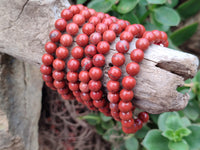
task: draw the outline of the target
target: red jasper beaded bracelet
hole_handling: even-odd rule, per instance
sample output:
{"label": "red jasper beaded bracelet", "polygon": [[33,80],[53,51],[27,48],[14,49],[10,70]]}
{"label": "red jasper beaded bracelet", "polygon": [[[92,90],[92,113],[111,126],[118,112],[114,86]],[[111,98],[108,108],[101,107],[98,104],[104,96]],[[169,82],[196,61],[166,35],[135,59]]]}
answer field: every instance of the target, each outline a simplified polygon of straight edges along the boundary
{"label": "red jasper beaded bracelet", "polygon": [[[133,133],[142,128],[143,124],[149,120],[149,115],[145,112],[140,112],[136,118],[133,114],[135,107],[132,102],[134,99],[134,94],[133,89],[136,85],[136,81],[134,77],[139,73],[140,69],[139,63],[144,59],[144,51],[146,51],[151,44],[161,45],[167,47],[168,45],[167,35],[165,32],[156,30],[150,31],[145,31],[144,25],[136,24],[131,25],[129,22],[101,12],[97,12],[93,9],[90,9],[80,4],[76,5],[72,5],[67,9],[62,10],[60,19],[56,20],[55,25],[55,29],[51,31],[49,35],[50,41],[45,44],[45,49],[46,53],[42,56],[42,61],[43,63],[40,68],[41,73],[46,85],[53,90],[57,90],[58,92],[64,100],[70,100],[75,99],[79,102],[86,105],[89,109],[102,112],[105,116],[111,116],[116,120],[121,122],[123,131],[128,134]],[[116,53],[111,58],[112,65],[108,71],[108,76],[110,79],[107,83],[106,87],[102,86],[102,81],[104,74],[102,70],[106,63],[105,56],[109,54],[110,46],[115,40],[118,35],[120,40],[115,45]],[[138,38],[135,45],[136,49],[130,51],[130,43],[134,38]],[[126,62],[125,53],[129,53],[131,62]],[[126,69],[126,73],[122,73],[122,67]],[[73,44],[73,39],[75,40],[75,44]]]}

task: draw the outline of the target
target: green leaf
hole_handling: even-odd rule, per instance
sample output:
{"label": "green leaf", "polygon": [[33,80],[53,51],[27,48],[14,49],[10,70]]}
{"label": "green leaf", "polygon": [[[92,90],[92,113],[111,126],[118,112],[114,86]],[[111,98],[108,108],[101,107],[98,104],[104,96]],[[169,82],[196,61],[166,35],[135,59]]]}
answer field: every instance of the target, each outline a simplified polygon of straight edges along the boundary
{"label": "green leaf", "polygon": [[138,18],[137,17],[133,12],[130,12],[126,14],[121,16],[120,18],[128,21],[132,24],[136,24],[140,23]]}
{"label": "green leaf", "polygon": [[179,50],[179,48],[174,44],[170,38],[168,38],[169,46],[168,47],[175,50]]}
{"label": "green leaf", "polygon": [[175,135],[173,130],[172,129],[168,129],[162,133],[162,135],[170,140],[175,140]]}
{"label": "green leaf", "polygon": [[160,6],[162,7],[155,8],[153,13],[154,17],[158,23],[159,22],[161,24],[168,26],[177,26],[180,22],[180,17],[178,13],[173,9],[165,6]]}
{"label": "green leaf", "polygon": [[125,146],[127,150],[138,150],[139,146],[137,139],[133,136],[130,137],[125,140]]}
{"label": "green leaf", "polygon": [[113,127],[114,125],[114,124],[113,120],[111,120],[107,122],[101,122],[101,124],[102,128],[107,130]]}
{"label": "green leaf", "polygon": [[166,0],[148,0],[146,1],[150,4],[162,4],[166,3]]}
{"label": "green leaf", "polygon": [[186,116],[190,119],[194,121],[199,117],[199,115],[200,111],[198,106],[198,102],[193,100],[194,101],[189,101],[188,105],[187,106],[183,111]]}
{"label": "green leaf", "polygon": [[174,115],[170,115],[170,117],[169,115],[166,121],[166,124],[167,128],[174,130],[174,131],[182,127],[183,127],[183,125],[181,121],[181,118],[178,116]]}
{"label": "green leaf", "polygon": [[143,128],[139,130],[135,133],[135,137],[139,139],[142,139],[146,136],[147,132],[151,129],[149,127],[145,125],[146,126],[141,127]]}
{"label": "green leaf", "polygon": [[90,4],[89,2],[87,6],[90,8],[92,8],[96,10],[98,12],[107,12],[111,9],[112,5],[114,5],[116,1],[117,0],[94,0],[90,2]]}
{"label": "green leaf", "polygon": [[190,120],[186,117],[182,117],[184,118],[181,118],[183,125],[186,127],[190,125],[191,125],[191,124]]}
{"label": "green leaf", "polygon": [[112,120],[112,117],[105,116],[103,113],[100,113],[100,115],[101,119],[105,122]]}
{"label": "green leaf", "polygon": [[170,116],[179,116],[177,112],[168,112],[161,114],[158,119],[158,126],[160,130],[165,131],[167,129],[166,122],[167,118]]}
{"label": "green leaf", "polygon": [[117,7],[117,11],[122,14],[125,14],[129,12],[135,8],[138,3],[138,0],[120,0],[120,2]]}
{"label": "green leaf", "polygon": [[196,14],[200,9],[200,4],[199,0],[189,0],[185,2],[180,5],[179,6],[177,9],[177,10],[182,18],[185,19],[186,19]]}
{"label": "green leaf", "polygon": [[190,150],[200,150],[200,125],[192,125],[188,127],[189,131],[190,129],[192,133],[188,136],[186,137],[185,138],[186,141],[190,147]]}
{"label": "green leaf", "polygon": [[170,141],[168,145],[168,146],[170,150],[189,150],[189,147],[186,141],[184,140],[178,142]]}
{"label": "green leaf", "polygon": [[166,6],[167,4],[167,6],[172,8],[176,6],[179,2],[179,0],[167,0]]}
{"label": "green leaf", "polygon": [[149,15],[151,16],[151,20],[154,25],[155,25],[157,30],[164,31],[165,31],[165,32],[169,30],[170,26],[163,24],[159,23],[156,19],[154,15]]}
{"label": "green leaf", "polygon": [[162,132],[158,130],[154,129],[155,130],[150,130],[145,137],[142,143],[143,146],[148,150],[168,150],[168,139],[167,139],[161,135]]}
{"label": "green leaf", "polygon": [[176,129],[175,133],[177,136],[184,137],[189,135],[190,133],[191,135],[191,131],[189,129],[185,128],[181,128],[177,130]]}
{"label": "green leaf", "polygon": [[86,2],[88,0],[77,0],[77,4],[82,4]]}
{"label": "green leaf", "polygon": [[96,127],[96,132],[101,135],[103,135],[105,131],[101,126],[99,123],[98,125],[96,125],[95,129]]}
{"label": "green leaf", "polygon": [[105,140],[110,141],[112,137],[113,136],[117,136],[115,137],[119,136],[119,135],[118,131],[112,128],[111,128],[104,133],[103,137]]}
{"label": "green leaf", "polygon": [[198,27],[198,23],[193,23],[195,24],[192,24],[177,30],[173,32],[170,36],[171,39],[176,46],[178,46],[182,44],[189,39],[190,39],[191,36],[196,32]]}
{"label": "green leaf", "polygon": [[86,120],[90,125],[95,125],[100,123],[101,119],[100,119],[99,115],[95,114],[91,114],[87,115],[79,118]]}

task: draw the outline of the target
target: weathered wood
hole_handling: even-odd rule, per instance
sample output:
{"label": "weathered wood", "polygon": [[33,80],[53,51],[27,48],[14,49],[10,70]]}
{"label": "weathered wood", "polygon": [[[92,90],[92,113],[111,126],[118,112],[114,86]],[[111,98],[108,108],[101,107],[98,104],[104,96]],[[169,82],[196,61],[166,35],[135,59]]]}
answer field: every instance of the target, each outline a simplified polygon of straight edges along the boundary
{"label": "weathered wood", "polygon": [[[145,53],[145,58],[141,65],[141,72],[136,76],[137,84],[134,90],[135,94],[135,98],[134,103],[140,108],[151,113],[158,113],[183,109],[187,104],[189,98],[188,95],[182,95],[176,91],[176,87],[183,85],[185,79],[194,76],[197,70],[198,63],[198,59],[193,55],[155,45],[152,45]],[[7,13],[7,17],[0,17],[0,37],[4,37],[0,39],[0,51],[31,63],[41,64],[41,57],[44,52],[44,45],[48,40],[48,34],[53,28],[55,19],[59,18],[60,11],[64,8],[64,2],[66,5],[67,2],[51,0],[41,1],[43,0],[28,0],[30,1],[25,1],[18,11],[17,0],[6,8],[1,8],[1,16]],[[106,65],[104,68],[104,76],[103,81],[105,86],[108,79],[107,72],[112,54],[115,53],[114,44],[112,44],[112,49],[106,57]],[[134,49],[135,39],[131,44],[130,50]],[[126,56],[126,63],[130,61],[128,54]],[[125,75],[125,68],[123,65],[123,75]],[[12,16],[14,9],[15,14]],[[4,4],[8,2],[4,0]]]}

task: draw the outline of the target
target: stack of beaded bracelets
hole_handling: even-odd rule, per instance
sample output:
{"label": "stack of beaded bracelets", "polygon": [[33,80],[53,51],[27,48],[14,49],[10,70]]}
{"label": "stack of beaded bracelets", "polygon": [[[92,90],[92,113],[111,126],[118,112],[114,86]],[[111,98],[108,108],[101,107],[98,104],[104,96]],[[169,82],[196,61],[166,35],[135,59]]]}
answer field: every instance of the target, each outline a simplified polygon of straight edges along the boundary
{"label": "stack of beaded bracelets", "polygon": [[[48,87],[53,90],[57,90],[64,100],[70,100],[75,99],[79,102],[86,105],[90,109],[95,111],[98,110],[107,116],[111,116],[116,120],[121,122],[123,131],[128,134],[133,133],[142,128],[143,124],[147,122],[149,118],[148,113],[144,112],[139,113],[137,118],[133,117],[133,114],[135,107],[132,103],[134,95],[133,88],[135,87],[136,83],[134,76],[138,74],[140,70],[140,67],[138,63],[142,61],[144,57],[144,52],[151,43],[168,47],[167,34],[164,32],[156,30],[146,32],[144,26],[137,24],[130,25],[129,21],[122,20],[101,12],[97,12],[93,9],[90,9],[80,4],[77,5],[73,5],[61,12],[61,18],[55,21],[55,29],[49,33],[50,41],[45,44],[45,50],[47,53],[43,55],[42,60],[43,64],[40,69],[43,79]],[[121,38],[115,45],[116,53],[112,56],[111,61],[113,66],[109,68],[108,75],[110,79],[107,83],[106,87],[103,87],[101,80],[103,75],[103,68],[106,62],[105,55],[108,55],[110,50],[110,46],[115,40],[117,35]],[[123,78],[121,69],[125,64],[125,58],[124,54],[130,51],[130,58],[133,62],[128,62],[126,66],[126,72]],[[138,38],[135,45],[136,49],[129,51],[129,44],[135,37]]]}

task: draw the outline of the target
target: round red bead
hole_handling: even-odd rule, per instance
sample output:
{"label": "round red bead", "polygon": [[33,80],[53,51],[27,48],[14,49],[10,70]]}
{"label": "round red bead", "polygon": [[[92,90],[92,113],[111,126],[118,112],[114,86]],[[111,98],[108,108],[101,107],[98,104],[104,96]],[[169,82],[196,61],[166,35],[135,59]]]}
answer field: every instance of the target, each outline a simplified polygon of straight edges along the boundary
{"label": "round red bead", "polygon": [[118,103],[111,103],[110,102],[109,107],[111,110],[112,111],[119,112]]}
{"label": "round red bead", "polygon": [[134,121],[138,130],[140,130],[143,126],[143,122],[139,119],[134,119]]}
{"label": "round red bead", "polygon": [[127,25],[125,21],[121,19],[119,19],[119,21],[118,19],[116,23],[120,25],[122,29],[122,30],[126,28]]}
{"label": "round red bead", "polygon": [[106,24],[102,23],[98,23],[96,26],[96,32],[101,33],[99,34],[103,34],[107,29],[108,31],[108,26]]}
{"label": "round red bead", "polygon": [[60,48],[59,46],[56,50],[56,54],[57,58],[62,59],[63,59],[67,58],[69,53],[68,49],[62,46]]}
{"label": "round red bead", "polygon": [[128,112],[132,110],[132,106],[133,107],[131,102],[126,102],[120,101],[118,105],[121,112]]}
{"label": "round red bead", "polygon": [[92,80],[100,80],[102,76],[102,74],[103,74],[101,69],[97,67],[92,67],[89,71],[89,75]]}
{"label": "round red bead", "polygon": [[89,44],[91,45],[87,45],[84,50],[86,56],[88,57],[92,57],[97,53],[97,49],[95,45]]}
{"label": "round red bead", "polygon": [[102,23],[106,24],[108,26],[112,24],[113,23],[112,19],[108,18],[104,18],[102,21]]}
{"label": "round red bead", "polygon": [[92,60],[90,58],[84,57],[86,58],[83,58],[81,62],[81,66],[83,70],[89,70],[93,65]]}
{"label": "round red bead", "polygon": [[112,64],[119,67],[123,65],[125,62],[125,56],[121,53],[115,53],[112,57]]}
{"label": "round red bead", "polygon": [[52,76],[51,75],[47,75],[43,74],[42,77],[42,79],[46,82],[52,82],[53,80]]}
{"label": "round red bead", "polygon": [[87,83],[81,82],[80,81],[79,88],[81,92],[89,92],[89,87]]}
{"label": "round red bead", "polygon": [[113,66],[115,67],[111,67],[108,71],[108,75],[111,80],[118,80],[121,76],[122,75],[121,70],[119,67]]}
{"label": "round red bead", "polygon": [[114,31],[117,35],[121,33],[122,29],[120,25],[115,23],[114,23],[110,25],[109,28],[109,29]]}
{"label": "round red bead", "polygon": [[123,126],[129,128],[133,126],[134,122],[134,120],[132,119],[128,120],[123,120],[121,121],[122,125]]}
{"label": "round red bead", "polygon": [[55,52],[57,47],[55,43],[51,42],[47,42],[45,45],[45,51],[50,54],[54,53]]}
{"label": "round red bead", "polygon": [[89,83],[89,89],[92,91],[99,91],[101,89],[102,85],[101,81],[90,80]]}
{"label": "round red bead", "polygon": [[97,51],[101,54],[107,54],[109,52],[110,48],[110,46],[108,42],[106,41],[102,41],[98,43],[97,47]]}
{"label": "round red bead", "polygon": [[88,83],[90,79],[89,74],[89,72],[87,71],[81,71],[79,74],[79,79],[81,82]]}
{"label": "round red bead", "polygon": [[97,12],[95,16],[99,18],[101,20],[103,20],[105,18],[105,14],[102,12]]}
{"label": "round red bead", "polygon": [[90,17],[89,22],[90,23],[94,25],[95,26],[102,21],[99,20],[101,19],[95,16],[91,16],[93,17]]}
{"label": "round red bead", "polygon": [[82,29],[83,33],[87,34],[88,36],[92,34],[95,30],[95,29],[94,25],[90,23],[87,23],[83,25]]}
{"label": "round red bead", "polygon": [[74,59],[70,59],[67,63],[67,68],[70,70],[75,72],[78,71],[78,70],[80,66],[80,62],[78,60]]}
{"label": "round red bead", "polygon": [[57,60],[56,58],[53,62],[53,68],[58,71],[60,71],[64,69],[65,67],[65,62],[64,61],[57,58]]}
{"label": "round red bead", "polygon": [[68,83],[69,88],[71,91],[75,91],[79,90],[79,84],[78,83],[74,83],[70,82],[71,83]]}
{"label": "round red bead", "polygon": [[138,115],[138,118],[144,123],[145,123],[149,120],[149,116],[148,113],[144,112],[140,112]]}
{"label": "round red bead", "polygon": [[111,43],[115,40],[116,36],[115,32],[112,30],[108,30],[104,32],[103,35],[103,40],[108,42]]}
{"label": "round red bead", "polygon": [[133,77],[129,76],[125,76],[122,81],[122,84],[123,88],[128,89],[126,90],[131,90],[135,87],[136,83],[136,81]]}
{"label": "round red bead", "polygon": [[67,33],[73,36],[77,34],[79,30],[79,28],[77,24],[72,22],[73,23],[69,23],[66,27],[66,29]]}
{"label": "round red bead", "polygon": [[58,71],[54,70],[52,76],[53,74],[53,78],[58,81],[60,81],[64,79],[65,73],[62,71]]}
{"label": "round red bead", "polygon": [[103,94],[102,90],[98,90],[100,91],[91,91],[90,93],[90,97],[95,100],[99,100],[102,99]]}
{"label": "round red bead", "polygon": [[140,49],[135,49],[131,52],[130,56],[131,60],[137,62],[137,63],[141,62],[144,58],[144,52]]}
{"label": "round red bead", "polygon": [[120,99],[119,93],[116,93],[108,92],[107,97],[111,104],[112,103],[118,103]]}
{"label": "round red bead", "polygon": [[128,63],[126,67],[126,71],[129,75],[134,76],[138,74],[140,70],[140,67],[138,63],[134,62],[129,62],[131,63]]}
{"label": "round red bead", "polygon": [[41,65],[40,70],[41,73],[45,75],[50,75],[52,72],[52,67],[49,66]]}
{"label": "round red bead", "polygon": [[101,67],[105,65],[105,59],[104,55],[100,54],[96,54],[93,58],[92,61],[95,67],[96,66],[97,67]]}
{"label": "round red bead", "polygon": [[127,111],[129,112],[120,112],[119,115],[122,120],[129,120],[133,118],[133,114],[132,111]]}
{"label": "round red bead", "polygon": [[66,88],[57,89],[58,93],[62,95],[69,93],[69,91],[68,87],[64,87]]}
{"label": "round red bead", "polygon": [[122,89],[120,92],[120,97],[124,102],[128,102],[132,100],[134,96],[134,94],[132,90],[130,90]]}
{"label": "round red bead", "polygon": [[91,44],[97,45],[102,39],[102,37],[100,33],[94,32],[96,33],[92,33],[90,36],[89,40]]}
{"label": "round red bead", "polygon": [[96,13],[97,12],[93,9],[89,8],[88,11],[90,12],[91,16],[94,16]]}
{"label": "round red bead", "polygon": [[63,34],[60,38],[60,42],[64,47],[68,47],[72,45],[73,39],[71,35],[67,34]]}
{"label": "round red bead", "polygon": [[129,43],[127,41],[123,40],[119,41],[116,43],[116,50],[120,53],[124,53],[128,52],[129,48]]}
{"label": "round red bead", "polygon": [[132,25],[128,25],[125,30],[126,31],[130,32],[130,34],[131,32],[133,36],[137,36],[139,33],[139,32],[136,26]]}
{"label": "round red bead", "polygon": [[52,63],[54,59],[55,58],[51,55],[49,54],[45,54],[42,56],[42,60],[43,64],[47,66],[52,65]]}
{"label": "round red bead", "polygon": [[76,42],[79,46],[83,47],[87,45],[89,40],[88,36],[85,34],[79,34],[76,38]]}
{"label": "round red bead", "polygon": [[152,32],[148,31],[146,31],[143,35],[142,37],[145,38],[151,43],[155,42],[156,38],[154,34]]}
{"label": "round red bead", "polygon": [[145,38],[141,38],[137,40],[136,43],[136,48],[140,49],[144,51],[144,50],[148,49],[149,45],[150,45],[149,41]]}
{"label": "round red bead", "polygon": [[67,20],[67,21],[72,19],[73,15],[73,13],[68,9],[63,9],[61,13],[61,17],[66,20]]}
{"label": "round red bead", "polygon": [[66,77],[69,82],[73,82],[74,83],[78,81],[78,74],[79,73],[70,71],[68,72],[67,73]]}
{"label": "round red bead", "polygon": [[55,29],[56,30],[51,31],[49,35],[50,40],[53,42],[59,42],[60,39],[62,34],[61,33],[59,30]]}
{"label": "round red bead", "polygon": [[59,88],[64,88],[65,86],[65,81],[60,81],[54,80],[53,84],[55,87],[61,89]]}
{"label": "round red bead", "polygon": [[81,10],[80,14],[84,16],[84,17],[87,21],[91,16],[91,12],[90,14],[89,10],[83,9],[85,10]]}
{"label": "round red bead", "polygon": [[126,40],[127,42],[131,42],[133,39],[133,34],[132,33],[127,31],[123,31],[120,35],[120,40]]}
{"label": "round red bead", "polygon": [[99,108],[103,107],[106,103],[105,99],[100,99],[102,100],[93,100],[93,105],[98,108]]}
{"label": "round red bead", "polygon": [[57,20],[56,20],[55,24],[55,28],[59,30],[60,31],[64,31],[66,29],[67,23],[65,19],[61,18]]}
{"label": "round red bead", "polygon": [[73,13],[73,15],[77,14],[81,11],[80,10],[76,5],[71,5],[68,9]]}
{"label": "round red bead", "polygon": [[90,93],[87,93],[81,92],[81,99],[84,101],[90,101],[91,99],[90,95],[88,94]]}
{"label": "round red bead", "polygon": [[115,93],[119,91],[120,87],[120,83],[117,81],[109,80],[107,83],[107,88],[109,92]]}
{"label": "round red bead", "polygon": [[78,46],[77,46],[73,48],[71,52],[72,57],[74,57],[76,59],[81,59],[84,55],[84,51],[82,47]]}

